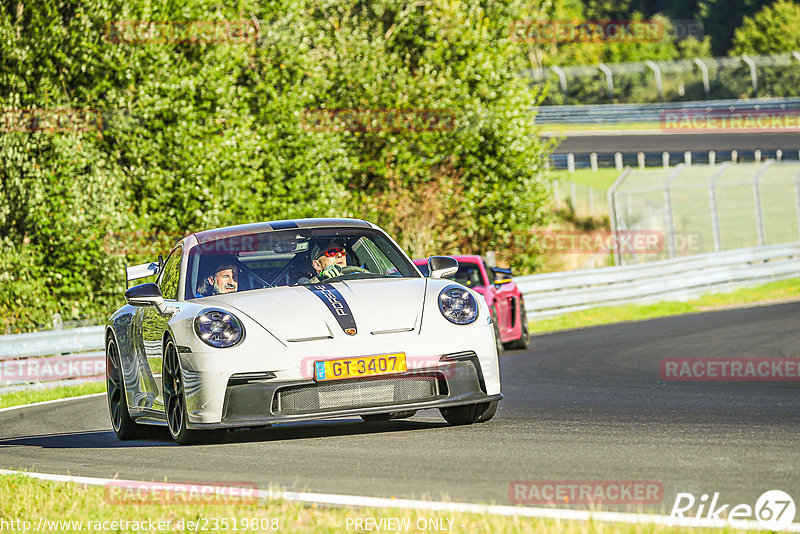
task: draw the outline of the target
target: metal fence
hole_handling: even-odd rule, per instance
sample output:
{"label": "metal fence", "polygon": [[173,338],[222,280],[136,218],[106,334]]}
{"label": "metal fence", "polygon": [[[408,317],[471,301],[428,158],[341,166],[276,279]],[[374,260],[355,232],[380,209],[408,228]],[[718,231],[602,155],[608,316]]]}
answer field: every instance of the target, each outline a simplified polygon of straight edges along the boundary
{"label": "metal fence", "polygon": [[680,165],[671,168],[643,170],[626,169],[607,193],[612,231],[640,231],[657,232],[663,236],[665,246],[659,253],[638,254],[615,250],[615,264],[622,265],[742,248],[800,241],[800,163],[769,160],[760,163],[750,163],[710,165]]}
{"label": "metal fence", "polygon": [[680,101],[800,96],[800,53],[795,51],[785,54],[683,59],[677,60],[570,66],[552,66],[542,69],[529,69],[525,74],[537,83],[550,85],[547,104],[585,104],[627,102]]}
{"label": "metal fence", "polygon": [[585,217],[600,218],[608,215],[608,207],[606,201],[606,195],[605,191],[585,185],[562,181],[554,180],[552,184],[553,199],[556,207],[570,210],[575,216],[585,218]]}

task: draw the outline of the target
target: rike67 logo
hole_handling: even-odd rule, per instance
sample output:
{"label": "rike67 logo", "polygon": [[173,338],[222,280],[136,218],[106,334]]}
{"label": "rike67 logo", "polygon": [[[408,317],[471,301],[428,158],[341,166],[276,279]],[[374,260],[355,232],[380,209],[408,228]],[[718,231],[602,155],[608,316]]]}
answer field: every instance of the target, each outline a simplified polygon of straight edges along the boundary
{"label": "rike67 logo", "polygon": [[[703,494],[698,500],[692,493],[677,493],[675,501],[670,516],[678,525],[693,523],[697,521],[718,522],[726,520],[733,527],[745,527],[747,522],[754,520],[763,528],[770,530],[784,530],[793,522],[796,512],[795,504],[791,496],[780,490],[768,490],[757,499],[754,508],[745,503],[734,505],[721,501],[719,492],[715,492],[709,500],[709,494]],[[692,514],[696,505],[697,511]]]}

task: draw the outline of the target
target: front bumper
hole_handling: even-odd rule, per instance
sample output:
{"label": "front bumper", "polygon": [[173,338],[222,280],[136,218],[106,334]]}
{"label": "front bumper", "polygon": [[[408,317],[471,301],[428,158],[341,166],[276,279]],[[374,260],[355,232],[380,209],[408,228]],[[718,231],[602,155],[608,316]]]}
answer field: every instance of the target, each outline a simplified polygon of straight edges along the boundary
{"label": "front bumper", "polygon": [[502,394],[487,395],[485,382],[477,358],[461,361],[444,362],[435,368],[419,369],[400,374],[319,383],[312,380],[281,381],[273,379],[230,381],[226,389],[221,423],[187,423],[190,429],[229,428],[259,426],[285,422],[325,419],[353,416],[474,404],[502,399]]}

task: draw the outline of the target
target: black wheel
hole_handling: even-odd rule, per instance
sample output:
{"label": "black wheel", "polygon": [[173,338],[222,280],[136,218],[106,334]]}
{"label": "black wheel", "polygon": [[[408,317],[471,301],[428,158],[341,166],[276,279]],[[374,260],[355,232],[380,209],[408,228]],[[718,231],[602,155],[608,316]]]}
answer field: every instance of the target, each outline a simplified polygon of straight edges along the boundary
{"label": "black wheel", "polygon": [[516,340],[515,340],[504,345],[509,349],[527,349],[530,343],[530,337],[528,321],[527,321],[525,308],[523,300],[520,300],[520,310],[521,332],[520,337]]}
{"label": "black wheel", "polygon": [[497,409],[497,401],[466,405],[439,409],[443,417],[449,424],[454,426],[461,425],[466,425],[474,423],[487,421],[493,417]]}
{"label": "black wheel", "polygon": [[481,413],[475,421],[475,423],[481,423],[486,422],[492,419],[495,415],[497,411],[499,401],[494,400],[490,402],[488,407]]}
{"label": "black wheel", "polygon": [[222,437],[223,431],[203,431],[191,430],[187,427],[188,419],[186,406],[184,382],[176,348],[172,340],[169,340],[164,350],[163,367],[162,374],[164,402],[167,422],[171,437],[179,444],[184,445],[216,441]]}
{"label": "black wheel", "polygon": [[490,310],[491,316],[492,314],[494,332],[497,351],[499,355],[503,350],[504,346],[500,339],[500,333],[498,323],[498,318],[497,311],[495,307],[491,307]]}
{"label": "black wheel", "polygon": [[386,421],[394,419],[402,419],[411,417],[416,414],[416,410],[410,410],[408,411],[401,411],[386,413],[361,415],[361,418],[366,422],[379,422]]}
{"label": "black wheel", "polygon": [[133,421],[128,410],[119,350],[113,338],[109,338],[106,349],[106,374],[108,407],[113,428],[119,440],[130,440],[144,437],[147,433],[143,427]]}

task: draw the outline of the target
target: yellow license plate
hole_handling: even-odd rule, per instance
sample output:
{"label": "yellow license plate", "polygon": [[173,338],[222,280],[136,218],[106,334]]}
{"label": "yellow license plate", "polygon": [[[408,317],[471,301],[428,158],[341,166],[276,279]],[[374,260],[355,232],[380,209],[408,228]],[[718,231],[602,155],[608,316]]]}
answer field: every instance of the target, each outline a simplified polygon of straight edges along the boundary
{"label": "yellow license plate", "polygon": [[407,371],[405,354],[401,352],[381,355],[322,361],[315,361],[315,381],[326,381],[388,374],[401,373]]}

